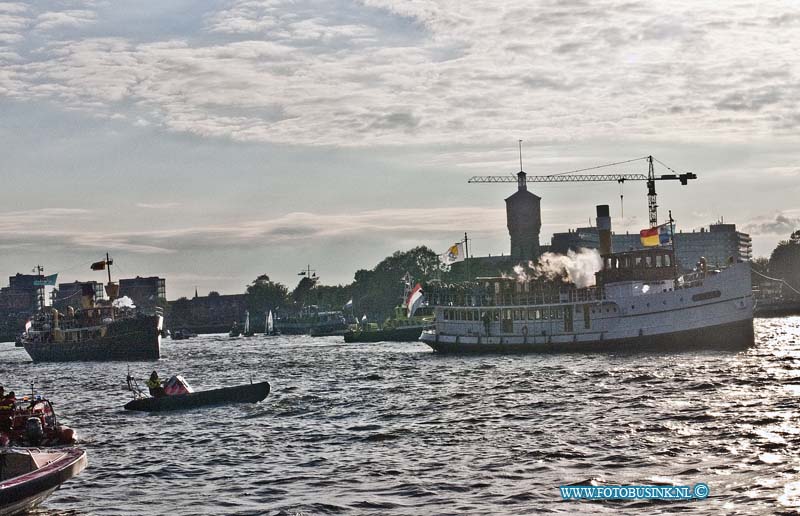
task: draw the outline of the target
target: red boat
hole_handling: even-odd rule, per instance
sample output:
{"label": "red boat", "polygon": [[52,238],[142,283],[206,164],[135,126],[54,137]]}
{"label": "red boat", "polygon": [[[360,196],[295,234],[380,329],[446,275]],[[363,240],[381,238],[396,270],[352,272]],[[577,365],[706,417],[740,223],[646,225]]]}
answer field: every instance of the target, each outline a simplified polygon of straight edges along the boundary
{"label": "red boat", "polygon": [[25,513],[37,506],[65,481],[80,473],[87,465],[86,451],[75,448],[49,450],[29,449],[0,449],[0,516],[7,516]]}
{"label": "red boat", "polygon": [[74,430],[64,425],[59,424],[56,414],[50,401],[39,395],[32,395],[16,400],[11,408],[0,408],[0,446],[58,446],[75,444],[76,439]]}

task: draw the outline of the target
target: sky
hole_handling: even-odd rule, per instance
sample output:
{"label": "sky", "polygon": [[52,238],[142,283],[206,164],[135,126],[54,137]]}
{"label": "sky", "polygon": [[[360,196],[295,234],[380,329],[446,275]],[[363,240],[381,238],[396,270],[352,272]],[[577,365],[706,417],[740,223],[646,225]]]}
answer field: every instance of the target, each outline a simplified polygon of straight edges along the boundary
{"label": "sky", "polygon": [[[468,232],[475,256],[510,252],[503,199],[515,191],[515,184],[467,184],[472,175],[508,175],[519,171],[518,140],[523,140],[523,167],[528,174],[556,173],[652,155],[675,170],[699,175],[688,187],[666,181],[658,184],[660,219],[671,209],[679,230],[690,231],[723,219],[752,234],[755,256],[764,256],[800,225],[799,104],[800,64],[800,5],[794,1],[631,1],[359,0],[355,1],[261,0],[67,0],[0,3],[0,276],[29,271],[39,263],[62,281],[103,279],[87,267],[109,251],[121,277],[158,275],[167,278],[168,299],[215,291],[238,294],[260,273],[293,287],[308,265],[328,284],[350,283],[356,270],[371,267],[395,251],[425,244],[440,253]],[[615,231],[637,231],[647,226],[646,188],[635,183],[535,184],[529,188],[542,198],[542,244],[554,233],[590,223],[597,204],[609,204]],[[641,160],[613,170],[626,173],[647,173]]]}

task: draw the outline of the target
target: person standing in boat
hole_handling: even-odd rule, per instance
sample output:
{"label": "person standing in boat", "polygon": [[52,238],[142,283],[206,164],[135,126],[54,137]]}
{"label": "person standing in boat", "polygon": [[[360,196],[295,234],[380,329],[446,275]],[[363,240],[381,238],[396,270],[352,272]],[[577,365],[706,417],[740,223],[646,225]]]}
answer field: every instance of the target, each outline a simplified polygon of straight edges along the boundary
{"label": "person standing in boat", "polygon": [[3,396],[0,400],[0,410],[8,411],[9,410],[14,410],[16,402],[16,399],[14,391],[10,391],[7,395]]}
{"label": "person standing in boat", "polygon": [[154,370],[151,374],[149,378],[146,382],[148,388],[151,396],[156,397],[156,398],[165,396],[166,394],[161,381],[158,376],[157,372]]}

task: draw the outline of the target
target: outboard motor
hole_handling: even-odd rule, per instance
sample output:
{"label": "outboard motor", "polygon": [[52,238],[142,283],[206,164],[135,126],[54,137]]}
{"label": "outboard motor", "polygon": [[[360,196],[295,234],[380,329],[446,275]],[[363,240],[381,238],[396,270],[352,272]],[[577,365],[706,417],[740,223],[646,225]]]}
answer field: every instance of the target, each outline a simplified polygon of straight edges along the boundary
{"label": "outboard motor", "polygon": [[36,417],[31,417],[27,419],[25,426],[25,436],[27,441],[34,446],[38,446],[44,438],[44,433],[41,420]]}

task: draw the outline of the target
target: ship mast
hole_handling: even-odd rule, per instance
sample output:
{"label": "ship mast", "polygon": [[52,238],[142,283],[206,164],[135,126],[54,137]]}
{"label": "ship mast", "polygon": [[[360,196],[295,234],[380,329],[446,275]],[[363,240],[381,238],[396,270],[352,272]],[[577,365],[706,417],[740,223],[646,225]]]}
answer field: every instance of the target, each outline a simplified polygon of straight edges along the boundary
{"label": "ship mast", "polygon": [[111,266],[113,263],[113,259],[112,261],[109,257],[108,251],[106,254],[106,260],[108,277],[108,281],[109,285],[112,281],[111,276]]}

